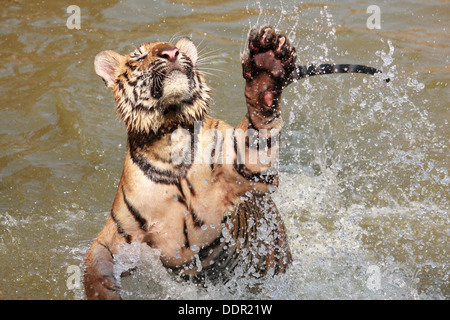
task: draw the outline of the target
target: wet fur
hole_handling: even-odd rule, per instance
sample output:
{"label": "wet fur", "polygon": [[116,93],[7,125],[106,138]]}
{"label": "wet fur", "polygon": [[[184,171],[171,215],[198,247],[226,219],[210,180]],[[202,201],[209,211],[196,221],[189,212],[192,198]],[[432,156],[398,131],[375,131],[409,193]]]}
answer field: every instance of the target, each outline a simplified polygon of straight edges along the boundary
{"label": "wet fur", "polygon": [[[87,297],[91,299],[120,299],[120,291],[113,273],[115,255],[122,244],[139,241],[161,250],[161,261],[170,270],[185,278],[202,283],[206,278],[215,281],[229,277],[238,263],[247,267],[248,272],[258,277],[268,273],[284,272],[291,261],[291,256],[282,219],[269,194],[278,184],[278,173],[267,170],[273,166],[260,160],[259,146],[240,138],[239,133],[263,129],[270,130],[265,139],[267,152],[275,152],[279,145],[279,136],[271,133],[280,130],[282,124],[280,102],[281,94],[295,65],[295,52],[286,37],[278,35],[271,26],[252,28],[249,35],[249,48],[242,56],[247,112],[240,124],[235,128],[207,114],[211,100],[210,90],[197,66],[197,50],[189,39],[183,38],[174,45],[161,42],[145,43],[127,56],[110,51],[100,52],[95,59],[96,72],[113,92],[119,116],[126,125],[128,136],[127,152],[122,175],[109,217],[103,229],[95,239],[85,259],[86,268],[84,281]],[[181,131],[184,137],[193,143],[181,163],[175,163],[172,158],[178,141],[173,137]],[[210,150],[209,157],[211,161],[196,162],[194,158],[195,150]],[[252,164],[246,160],[249,154],[258,160]]]}

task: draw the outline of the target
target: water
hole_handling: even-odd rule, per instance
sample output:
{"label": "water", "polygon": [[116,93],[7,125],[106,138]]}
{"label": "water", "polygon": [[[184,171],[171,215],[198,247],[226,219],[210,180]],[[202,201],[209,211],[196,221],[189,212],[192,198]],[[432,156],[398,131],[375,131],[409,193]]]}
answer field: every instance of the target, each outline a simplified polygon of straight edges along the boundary
{"label": "water", "polygon": [[67,1],[14,1],[2,2],[0,13],[0,92],[4,98],[1,108],[0,143],[0,299],[84,299],[79,283],[83,257],[108,216],[121,172],[127,134],[115,116],[112,96],[94,72],[93,58],[97,52],[109,48],[126,54],[142,41],[170,39],[174,36],[191,35],[203,54],[211,57],[208,80],[214,89],[213,115],[235,126],[246,112],[239,56],[245,44],[246,34],[252,24],[271,23],[288,33],[299,54],[299,63],[360,63],[380,68],[393,80],[387,84],[379,78],[360,75],[336,75],[311,78],[292,85],[284,94],[284,125],[281,171],[281,186],[275,197],[287,225],[294,261],[288,273],[263,282],[238,277],[226,284],[203,289],[171,278],[155,258],[155,250],[134,244],[119,254],[116,272],[137,265],[139,270],[122,280],[125,298],[179,298],[216,299],[220,298],[305,299],[449,299],[448,237],[450,233],[448,207],[449,76],[448,71],[450,44],[446,23],[450,15],[450,7],[442,1],[378,1],[381,15],[380,29],[367,29],[367,4],[350,1],[142,1],[76,2],[81,10],[80,30],[67,28]]}

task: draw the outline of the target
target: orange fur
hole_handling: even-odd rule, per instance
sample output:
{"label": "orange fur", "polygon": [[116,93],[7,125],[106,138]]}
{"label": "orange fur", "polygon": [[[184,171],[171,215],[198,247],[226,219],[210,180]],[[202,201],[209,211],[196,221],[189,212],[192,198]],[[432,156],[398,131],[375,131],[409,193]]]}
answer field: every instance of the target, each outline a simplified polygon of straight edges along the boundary
{"label": "orange fur", "polygon": [[[279,66],[281,61],[287,66],[293,51],[285,37],[277,37],[272,27],[255,28],[250,34],[250,50],[244,63],[244,72],[251,75],[246,84],[246,93],[248,112],[236,129],[207,115],[210,91],[196,65],[197,53],[195,46],[185,37],[174,45],[160,42],[145,43],[126,57],[110,51],[101,52],[96,58],[96,71],[113,91],[120,117],[127,125],[128,143],[123,172],[108,220],[90,248],[85,261],[86,269],[84,281],[87,297],[91,299],[120,299],[120,293],[113,275],[114,257],[121,244],[138,240],[161,250],[161,260],[165,266],[185,277],[198,281],[229,276],[239,262],[254,268],[256,275],[263,275],[269,271],[284,272],[291,259],[282,219],[270,197],[270,187],[279,185],[276,171],[268,171],[278,160],[277,155],[279,135],[275,134],[281,129],[281,110],[278,103],[289,68]],[[266,144],[266,162],[257,146],[249,142],[248,135],[252,129],[269,131],[254,131],[271,143]],[[265,64],[260,68],[246,61],[256,56]],[[266,37],[268,33],[275,37],[272,43],[255,41]],[[288,57],[280,55],[280,46],[286,46]],[[268,231],[263,241],[257,237],[261,230]],[[181,156],[181,162],[174,161],[174,154]],[[275,75],[270,73],[271,65],[277,70]],[[227,229],[231,239],[223,235]],[[187,148],[181,148],[184,138]]]}

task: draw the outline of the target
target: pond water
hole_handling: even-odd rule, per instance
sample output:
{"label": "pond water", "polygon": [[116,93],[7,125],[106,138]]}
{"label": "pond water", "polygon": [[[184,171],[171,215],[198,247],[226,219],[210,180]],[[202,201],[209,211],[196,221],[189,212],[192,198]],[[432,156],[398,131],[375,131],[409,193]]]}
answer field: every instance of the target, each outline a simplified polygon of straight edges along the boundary
{"label": "pond water", "polygon": [[236,298],[290,299],[449,299],[449,157],[449,69],[450,42],[448,27],[450,7],[446,1],[375,1],[380,10],[379,29],[368,29],[370,3],[363,1],[254,1],[132,0],[95,2],[80,0],[75,3],[80,9],[80,29],[68,29],[67,1],[4,0],[0,9],[0,92],[2,96],[0,127],[0,299],[85,299],[84,292],[79,283],[84,255],[109,214],[120,176],[126,148],[126,131],[116,117],[112,95],[94,71],[93,58],[98,51],[109,49],[125,54],[142,42],[189,35],[209,61],[207,78],[214,91],[213,116],[236,126],[246,112],[239,54],[244,48],[247,32],[252,25],[270,23],[286,33],[297,48],[299,63],[358,63],[380,68],[393,79],[387,84],[379,78],[362,75],[334,75],[314,77],[292,84],[283,95],[284,123],[281,154],[281,185],[275,197],[288,229],[294,261],[288,273],[262,282],[240,278],[205,290],[170,278],[155,258],[156,251],[133,243],[118,256],[118,269],[139,265],[138,272],[122,280],[125,298],[231,299]]}

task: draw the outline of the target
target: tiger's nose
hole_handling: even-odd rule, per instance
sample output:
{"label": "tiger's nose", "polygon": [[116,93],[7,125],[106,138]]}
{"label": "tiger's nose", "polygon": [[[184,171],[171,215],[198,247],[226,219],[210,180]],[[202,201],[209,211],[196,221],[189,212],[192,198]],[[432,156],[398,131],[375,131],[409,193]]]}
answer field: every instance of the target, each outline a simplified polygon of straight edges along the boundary
{"label": "tiger's nose", "polygon": [[171,62],[175,62],[179,54],[179,50],[177,48],[173,47],[161,51],[157,54],[158,56],[167,60]]}

